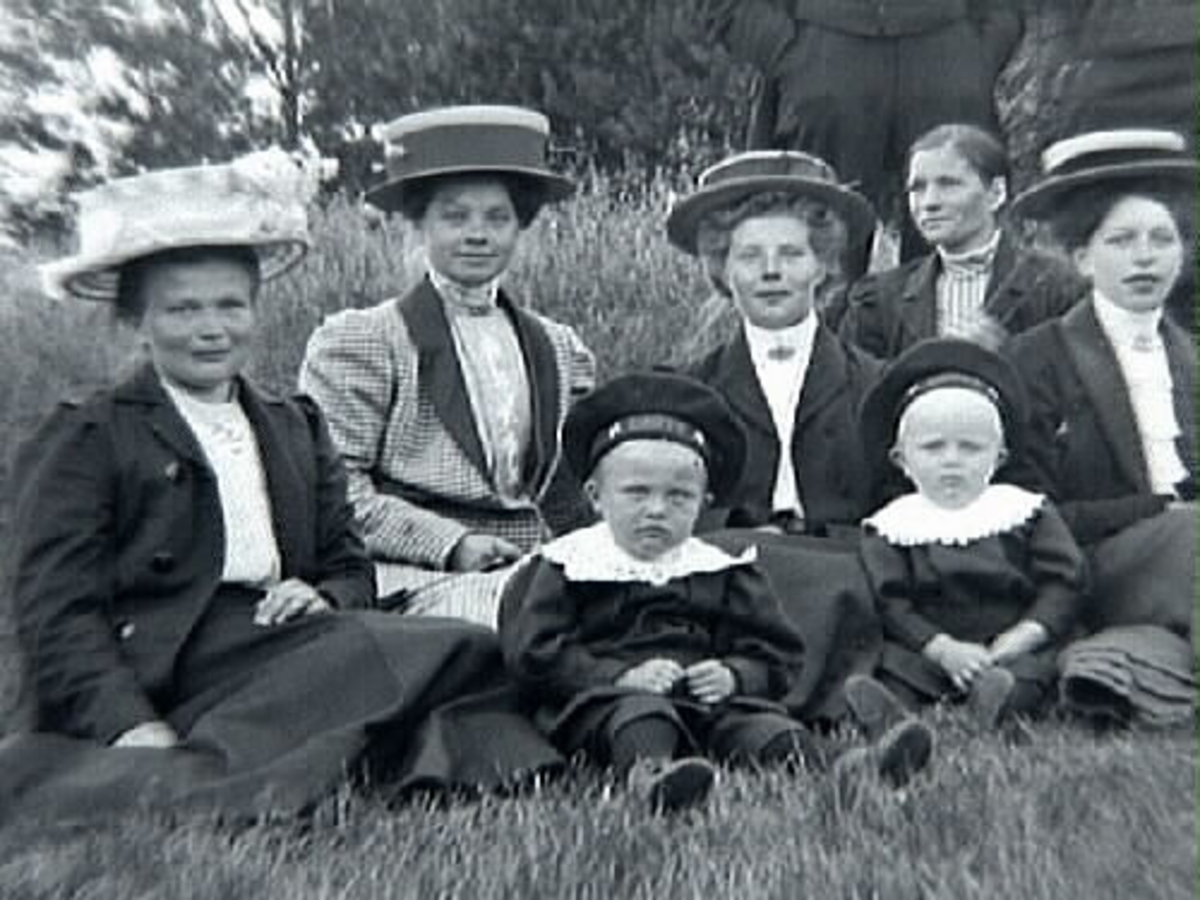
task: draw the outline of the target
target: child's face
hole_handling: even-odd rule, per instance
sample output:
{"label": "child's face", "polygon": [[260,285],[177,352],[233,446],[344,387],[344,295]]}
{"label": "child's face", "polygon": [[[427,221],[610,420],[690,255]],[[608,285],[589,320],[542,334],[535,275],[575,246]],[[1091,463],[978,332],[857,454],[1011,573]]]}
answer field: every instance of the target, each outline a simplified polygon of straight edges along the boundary
{"label": "child's face", "polygon": [[680,544],[690,536],[706,496],[707,476],[704,461],[696,452],[676,442],[664,440],[630,440],[617,445],[601,459],[585,488],[592,503],[609,526],[619,546],[638,560],[653,560]]}
{"label": "child's face", "polygon": [[998,412],[988,399],[976,391],[958,388],[946,388],[918,397],[904,412],[892,458],[925,497],[940,507],[951,509],[964,507],[979,497],[988,485],[995,470],[1003,460],[1004,453],[1002,431]]}

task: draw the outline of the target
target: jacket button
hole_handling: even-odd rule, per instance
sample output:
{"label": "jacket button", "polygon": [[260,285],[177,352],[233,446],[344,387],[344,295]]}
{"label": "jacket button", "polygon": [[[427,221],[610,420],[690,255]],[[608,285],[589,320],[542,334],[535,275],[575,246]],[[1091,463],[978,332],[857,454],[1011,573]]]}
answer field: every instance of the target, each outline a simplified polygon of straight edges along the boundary
{"label": "jacket button", "polygon": [[136,632],[136,624],[129,622],[125,622],[120,625],[117,632],[117,636],[120,641],[126,641],[132,638]]}
{"label": "jacket button", "polygon": [[154,572],[163,573],[170,571],[175,565],[175,556],[169,552],[160,552],[153,555],[150,561],[150,567]]}

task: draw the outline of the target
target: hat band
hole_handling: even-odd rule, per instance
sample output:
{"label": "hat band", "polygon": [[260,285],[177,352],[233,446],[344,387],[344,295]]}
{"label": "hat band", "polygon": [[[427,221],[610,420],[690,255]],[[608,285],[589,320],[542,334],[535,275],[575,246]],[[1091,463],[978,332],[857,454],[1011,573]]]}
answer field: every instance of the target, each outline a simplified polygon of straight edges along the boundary
{"label": "hat band", "polygon": [[1151,163],[1167,161],[1187,161],[1188,157],[1175,151],[1152,148],[1123,148],[1085,153],[1064,161],[1046,172],[1047,176],[1064,176],[1097,168],[1125,166],[1138,163]]}
{"label": "hat band", "polygon": [[639,439],[672,441],[686,446],[701,455],[707,465],[711,464],[709,442],[702,431],[684,420],[666,414],[635,414],[618,419],[601,431],[593,441],[589,454],[589,469],[593,469],[602,457],[617,445],[627,441]]}
{"label": "hat band", "polygon": [[476,123],[462,123],[415,131],[407,134],[388,145],[386,153],[388,176],[392,179],[412,178],[448,170],[469,170],[540,169],[546,166],[546,137],[538,131],[527,127]]}
{"label": "hat band", "polygon": [[904,410],[920,396],[942,388],[964,388],[981,394],[998,408],[1002,409],[1002,399],[999,391],[990,383],[978,377],[960,372],[942,372],[916,382],[907,389],[903,395],[896,414],[897,420],[903,414]]}

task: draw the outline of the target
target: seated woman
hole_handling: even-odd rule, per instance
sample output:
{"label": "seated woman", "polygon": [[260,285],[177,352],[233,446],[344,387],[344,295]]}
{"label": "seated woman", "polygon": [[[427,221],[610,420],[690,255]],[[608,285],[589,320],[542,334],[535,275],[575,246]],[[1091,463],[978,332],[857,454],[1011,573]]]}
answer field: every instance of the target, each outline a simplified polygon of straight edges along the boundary
{"label": "seated woman", "polygon": [[450,107],[402,117],[385,127],[389,181],[368,194],[368,200],[385,211],[398,211],[412,223],[425,254],[428,276],[402,298],[332,316],[311,336],[299,382],[321,407],[348,472],[350,498],[375,568],[384,605],[407,612],[454,616],[494,626],[499,593],[513,562],[549,534],[548,520],[561,527],[579,523],[576,515],[587,515],[579,490],[556,478],[559,427],[571,401],[594,384],[594,359],[571,328],[522,309],[500,284],[521,238],[543,204],[569,195],[572,183],[545,168],[548,121],[539,113],[514,107]]}
{"label": "seated woman", "polygon": [[1063,655],[1065,699],[1073,706],[1126,721],[1160,722],[1191,721],[1195,690],[1190,640],[1193,615],[1195,550],[1195,349],[1187,334],[1162,315],[1165,301],[1191,259],[1197,166],[1180,134],[1155,130],[1090,132],[1053,144],[1043,155],[1045,178],[1015,201],[1014,212],[1052,222],[1054,232],[1092,287],[1091,298],[1062,317],[1020,336],[1008,349],[1030,387],[1034,422],[1029,458],[1093,563],[1094,595],[1087,606],[1087,625],[1099,633],[1069,648]]}
{"label": "seated woman", "polygon": [[841,685],[848,673],[872,669],[883,639],[854,551],[859,522],[872,508],[871,484],[859,436],[855,410],[880,365],[867,355],[842,343],[821,321],[818,310],[843,281],[841,262],[848,234],[862,235],[873,229],[874,215],[866,200],[839,182],[832,168],[816,157],[794,151],[757,151],[735,155],[702,173],[698,190],[675,205],[666,223],[672,244],[700,258],[715,290],[733,303],[741,322],[727,341],[688,368],[688,373],[717,390],[741,418],[750,436],[746,473],[737,491],[706,515],[700,530],[730,529],[719,541],[733,551],[753,542],[781,600],[806,640],[807,661],[792,706],[807,718],[840,718],[846,712]]}
{"label": "seated woman", "polygon": [[308,246],[303,175],[283,153],[269,151],[228,165],[169,170],[113,181],[81,196],[81,253],[45,267],[49,291],[112,303],[118,319],[137,328],[149,355],[132,379],[83,401],[63,403],[25,446],[15,471],[13,593],[36,706],[36,732],[0,744],[0,817],[72,815],[147,803],[241,814],[295,811],[322,797],[362,762],[398,785],[492,785],[557,757],[526,721],[505,711],[499,644],[487,629],[441,620],[410,620],[366,609],[376,600],[371,569],[351,520],[343,471],[316,406],[309,399],[267,396],[243,377],[258,330],[258,285],[296,264]]}
{"label": "seated woman", "polygon": [[914,225],[935,251],[895,268],[859,279],[846,295],[845,316],[835,324],[844,338],[879,358],[893,358],[917,341],[936,336],[960,336],[997,348],[1006,338],[1063,313],[1086,294],[1086,285],[1068,264],[1046,253],[1022,246],[1002,218],[1008,197],[1009,159],[1003,144],[989,132],[970,124],[943,124],[920,136],[908,151],[906,169],[908,206]]}
{"label": "seated woman", "polygon": [[668,237],[680,249],[700,257],[714,289],[735,304],[742,325],[729,341],[689,367],[689,374],[717,389],[742,417],[752,436],[746,478],[726,512],[728,527],[772,526],[789,534],[823,535],[842,526],[855,526],[870,507],[869,486],[854,413],[866,387],[874,378],[879,364],[843,343],[821,323],[817,311],[826,295],[842,282],[840,261],[849,234],[871,230],[875,216],[866,200],[838,182],[835,171],[820,159],[795,151],[758,151],[735,155],[702,173],[699,189],[672,208],[667,223]]}

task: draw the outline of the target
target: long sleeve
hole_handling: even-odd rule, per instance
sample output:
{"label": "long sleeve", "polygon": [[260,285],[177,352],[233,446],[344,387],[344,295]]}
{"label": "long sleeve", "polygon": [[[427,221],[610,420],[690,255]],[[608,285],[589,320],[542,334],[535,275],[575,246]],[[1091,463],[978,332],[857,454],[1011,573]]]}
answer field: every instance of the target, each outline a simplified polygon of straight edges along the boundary
{"label": "long sleeve", "polygon": [[536,557],[514,574],[505,592],[504,609],[501,613],[499,631],[506,663],[522,687],[546,701],[562,702],[588,689],[612,685],[630,664],[619,659],[597,657],[580,641],[580,590],[569,585],[558,566]]}
{"label": "long sleeve", "polygon": [[349,312],[329,318],[309,339],[299,378],[300,390],[313,398],[325,414],[333,442],[340,452],[347,473],[348,495],[370,554],[383,559],[443,568],[456,543],[469,531],[463,524],[380,489],[375,481],[389,419],[407,412],[392,405],[417,403],[415,350],[412,359],[401,359],[389,332],[380,329],[377,319]]}
{"label": "long sleeve", "polygon": [[784,696],[799,679],[805,656],[803,639],[788,619],[764,574],[757,567],[739,566],[731,571],[728,578],[725,601],[726,622],[717,634],[717,643],[728,647],[720,659],[737,675],[739,695],[775,699]]}
{"label": "long sleeve", "polygon": [[1086,564],[1083,555],[1062,518],[1052,506],[1046,504],[1039,513],[1030,540],[1030,560],[1037,593],[1036,599],[1026,616],[1043,624],[1054,638],[1060,639],[1068,634],[1079,620],[1082,612],[1082,600],[1086,587]]}
{"label": "long sleeve", "polygon": [[917,653],[934,637],[943,630],[916,610],[910,567],[905,552],[891,545],[879,535],[867,531],[862,538],[860,552],[869,585],[881,616],[885,636]]}
{"label": "long sleeve", "polygon": [[768,73],[772,71],[776,62],[794,38],[797,26],[785,3],[769,0],[705,0],[702,13],[708,33],[726,48],[733,58]]}
{"label": "long sleeve", "polygon": [[306,397],[299,400],[311,428],[316,462],[317,482],[317,559],[320,576],[315,587],[339,608],[366,608],[375,604],[375,582],[373,570],[354,522],[353,510],[348,501],[345,471],[317,405]]}
{"label": "long sleeve", "polygon": [[161,717],[123,659],[109,614],[116,574],[116,465],[113,448],[102,424],[87,407],[60,407],[21,450],[15,469],[16,497],[12,533],[15,544],[12,584],[20,635],[38,699],[40,727],[107,743],[129,728]]}

